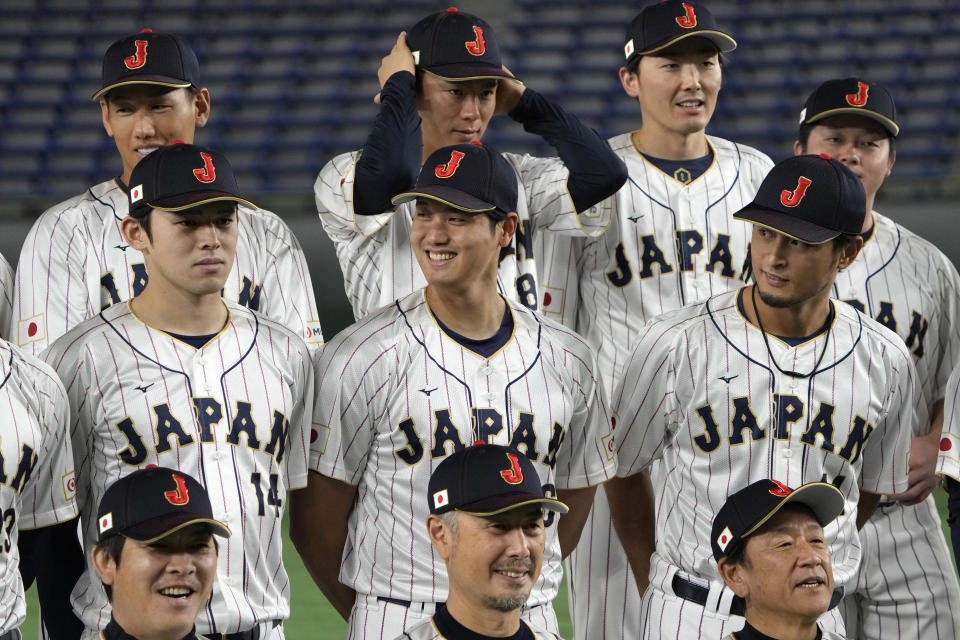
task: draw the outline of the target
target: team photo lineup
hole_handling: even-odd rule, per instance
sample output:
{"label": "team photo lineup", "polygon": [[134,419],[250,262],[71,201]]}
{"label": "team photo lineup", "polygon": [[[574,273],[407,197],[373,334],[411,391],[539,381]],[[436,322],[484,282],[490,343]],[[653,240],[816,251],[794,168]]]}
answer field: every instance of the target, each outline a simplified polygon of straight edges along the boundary
{"label": "team photo lineup", "polygon": [[[794,106],[793,143],[778,162],[754,146],[710,133],[720,93],[739,40],[709,1],[644,0],[609,43],[621,65],[607,69],[634,124],[609,138],[577,111],[513,70],[500,23],[475,7],[433,6],[400,31],[368,74],[379,82],[362,145],[318,159],[310,224],[293,229],[292,217],[244,186],[244,167],[200,134],[220,116],[198,44],[157,24],[117,33],[101,52],[89,109],[113,163],[101,182],[35,216],[18,253],[0,260],[0,640],[282,640],[286,638],[596,640],[960,640],[960,340],[960,273],[937,245],[874,207],[895,166],[904,118],[897,90],[867,75],[827,74],[810,83]],[[483,141],[494,119],[549,150],[535,155]],[[334,329],[326,321],[333,298],[345,296],[354,322]],[[305,608],[323,608],[338,631],[294,622]],[[318,274],[311,252],[321,236],[339,264]]]}

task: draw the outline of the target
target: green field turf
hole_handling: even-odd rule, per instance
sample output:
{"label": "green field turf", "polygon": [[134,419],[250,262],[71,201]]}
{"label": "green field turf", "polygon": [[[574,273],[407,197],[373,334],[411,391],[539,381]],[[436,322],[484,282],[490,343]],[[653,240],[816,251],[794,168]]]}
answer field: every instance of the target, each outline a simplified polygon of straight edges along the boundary
{"label": "green field turf", "polygon": [[[291,617],[284,625],[286,638],[290,640],[330,640],[344,638],[346,630],[346,623],[326,601],[312,582],[288,538],[284,553],[286,567],[291,578],[292,610]],[[34,586],[27,593],[28,616],[21,629],[25,640],[33,640],[37,638],[37,615],[36,590]],[[554,604],[560,623],[561,635],[568,640],[572,640],[572,634],[565,586],[562,586],[559,595]],[[946,496],[942,489],[937,489],[935,495],[944,525],[944,533],[949,542],[949,531],[946,525]]]}

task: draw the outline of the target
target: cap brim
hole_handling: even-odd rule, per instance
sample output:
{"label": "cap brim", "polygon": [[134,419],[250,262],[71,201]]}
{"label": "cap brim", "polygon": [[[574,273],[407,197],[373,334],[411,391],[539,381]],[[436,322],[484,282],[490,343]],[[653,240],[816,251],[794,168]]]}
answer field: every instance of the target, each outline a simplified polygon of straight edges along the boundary
{"label": "cap brim", "polygon": [[143,76],[132,76],[125,79],[109,85],[101,89],[94,94],[91,99],[97,99],[107,92],[117,87],[136,84],[144,84],[162,86],[172,88],[186,88],[191,86],[191,83],[176,79],[162,76],[141,75]]}
{"label": "cap brim", "polygon": [[785,214],[781,212],[768,209],[752,204],[734,214],[733,218],[757,224],[804,243],[813,245],[825,243],[841,235],[841,232],[824,228],[818,225]]}
{"label": "cap brim", "polygon": [[868,109],[853,107],[848,108],[844,107],[823,111],[805,119],[803,124],[812,124],[826,118],[837,115],[847,114],[859,116],[874,120],[883,126],[894,137],[898,136],[900,128],[894,121],[879,113]]}
{"label": "cap brim", "polygon": [[501,68],[486,64],[462,64],[435,65],[428,68],[422,67],[424,71],[445,80],[452,81],[461,81],[481,79],[507,80],[520,81]]}
{"label": "cap brim", "polygon": [[229,537],[233,534],[226,525],[216,520],[197,516],[193,514],[178,514],[170,517],[156,519],[116,532],[134,540],[145,543],[153,542],[189,526],[197,524],[204,524],[209,525],[212,533],[221,537]]}
{"label": "cap brim", "polygon": [[207,191],[209,192],[197,192],[166,198],[152,202],[147,203],[146,206],[165,211],[176,212],[193,208],[213,202],[222,201],[232,201],[244,204],[254,209],[258,208],[255,204],[247,200],[225,192]]}
{"label": "cap brim", "polygon": [[739,536],[742,539],[754,533],[785,506],[789,504],[800,504],[809,508],[821,526],[826,526],[842,513],[844,509],[844,496],[836,487],[828,483],[817,482],[801,486],[784,499],[762,519],[750,529]]}
{"label": "cap brim", "polygon": [[683,34],[664,43],[643,51],[639,51],[634,55],[650,55],[667,48],[685,39],[693,37],[700,37],[709,40],[717,47],[720,52],[726,53],[735,50],[739,44],[732,37],[722,32],[713,30],[703,30]]}
{"label": "cap brim", "polygon": [[472,213],[481,213],[495,210],[496,206],[459,190],[448,187],[432,186],[427,186],[402,193],[392,198],[391,202],[395,205],[402,204],[414,200],[419,197],[423,197],[440,202],[456,209]]}
{"label": "cap brim", "polygon": [[508,494],[487,499],[458,507],[457,510],[473,515],[483,517],[497,515],[526,505],[539,504],[548,510],[563,514],[569,511],[568,506],[559,500],[531,494]]}

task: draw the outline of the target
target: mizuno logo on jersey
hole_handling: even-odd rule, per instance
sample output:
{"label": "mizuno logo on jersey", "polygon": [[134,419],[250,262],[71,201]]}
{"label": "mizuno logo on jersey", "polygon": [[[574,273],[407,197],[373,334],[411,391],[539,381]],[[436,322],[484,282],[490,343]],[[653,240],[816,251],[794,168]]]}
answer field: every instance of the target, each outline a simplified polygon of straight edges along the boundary
{"label": "mizuno logo on jersey", "polygon": [[740,376],[739,375],[738,373],[737,375],[729,376],[719,376],[718,379],[728,384],[733,380]]}
{"label": "mizuno logo on jersey", "polygon": [[146,393],[148,389],[154,385],[156,383],[151,383],[149,384],[140,386],[136,386],[135,389],[144,393]]}
{"label": "mizuno logo on jersey", "polygon": [[[418,426],[412,418],[406,418],[397,425],[397,430],[405,441],[404,446],[395,450],[395,455],[404,463],[411,465],[421,462],[427,453],[435,460],[464,449],[474,441],[495,442],[497,438],[506,428],[503,416],[495,408],[472,408],[470,424],[456,425],[448,408],[433,411],[433,424],[428,426],[432,435],[425,439],[420,436]],[[565,435],[565,428],[560,423],[554,422],[551,439],[546,443],[540,441],[534,428],[534,414],[521,412],[513,424],[509,446],[524,451],[533,462],[541,462],[552,469],[556,464],[556,457]]]}
{"label": "mizuno logo on jersey", "polygon": [[[215,431],[222,431],[225,412],[217,400],[207,397],[193,397],[194,417],[188,421],[189,433],[183,426],[183,420],[175,415],[166,402],[153,406],[155,418],[148,441],[157,455],[194,443],[194,423],[198,427],[200,443],[213,444]],[[279,463],[283,460],[290,423],[286,416],[279,411],[273,409],[268,442],[263,447],[261,437],[269,434],[259,432],[251,403],[237,400],[224,441],[228,444],[241,447],[241,439],[249,449],[265,452]],[[127,446],[118,453],[120,460],[128,465],[139,466],[145,462],[148,455],[147,446],[136,425],[128,416],[114,426],[127,439]]]}
{"label": "mizuno logo on jersey", "polygon": [[418,390],[428,397],[429,397],[432,392],[437,390],[437,387],[433,387],[435,388],[428,389],[424,388]]}
{"label": "mizuno logo on jersey", "polygon": [[[748,439],[754,442],[765,440],[772,428],[772,438],[786,442],[791,436],[791,429],[806,428],[799,440],[802,444],[813,447],[817,446],[825,452],[834,453],[850,464],[855,463],[875,427],[859,415],[855,416],[846,434],[837,431],[834,422],[835,405],[820,401],[815,415],[808,421],[802,420],[806,414],[805,404],[797,395],[772,394],[772,414],[776,420],[775,424],[762,426],[753,411],[750,397],[732,398],[730,408],[731,422],[723,432],[716,420],[713,407],[709,403],[696,410],[705,430],[694,438],[694,443],[703,451],[709,454],[719,450],[725,439],[730,446],[741,445]],[[837,451],[842,438],[844,443]]]}

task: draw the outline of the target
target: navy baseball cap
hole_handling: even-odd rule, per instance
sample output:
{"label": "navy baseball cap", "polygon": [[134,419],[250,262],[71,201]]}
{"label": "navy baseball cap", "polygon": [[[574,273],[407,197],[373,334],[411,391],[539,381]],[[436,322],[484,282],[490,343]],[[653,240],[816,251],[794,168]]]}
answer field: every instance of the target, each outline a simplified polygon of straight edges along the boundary
{"label": "navy baseball cap", "polygon": [[107,489],[100,501],[97,513],[98,531],[98,543],[118,534],[142,542],[152,542],[190,525],[199,523],[209,525],[213,534],[228,538],[232,534],[228,527],[214,518],[208,494],[202,485],[190,475],[174,469],[159,467],[153,467],[136,471],[118,480]]}
{"label": "navy baseball cap", "polygon": [[172,34],[155,33],[145,28],[142,32],[119,39],[107,49],[102,62],[102,88],[91,97],[95,100],[112,89],[122,85],[135,84],[150,84],[174,88],[199,87],[199,64],[196,54],[184,40]]}
{"label": "navy baseball cap", "polygon": [[720,52],[730,52],[738,46],[734,38],[721,30],[712,14],[704,5],[696,2],[676,0],[666,0],[662,2],[645,6],[629,25],[625,37],[624,53],[627,65],[637,56],[652,54],[689,37],[700,37],[711,41]]}
{"label": "navy baseball cap", "polygon": [[866,213],[866,196],[862,182],[852,171],[826,154],[793,156],[775,165],[763,180],[753,201],[735,214],[734,218],[758,224],[808,244],[822,244],[843,234],[854,235],[861,232]]}
{"label": "navy baseball cap", "polygon": [[455,452],[440,463],[429,478],[428,493],[430,513],[437,515],[456,510],[479,516],[492,516],[524,505],[539,504],[549,510],[567,514],[569,509],[565,504],[544,494],[540,478],[531,460],[516,449],[500,445],[478,444]]}
{"label": "navy baseball cap", "polygon": [[392,204],[397,205],[422,197],[432,199],[469,213],[498,212],[504,215],[517,210],[518,188],[516,173],[500,153],[476,141],[441,148],[431,154],[422,167],[416,183],[413,188],[392,198]]}
{"label": "navy baseball cap", "polygon": [[417,22],[407,34],[406,41],[413,54],[416,66],[446,80],[462,80],[488,78],[514,78],[503,70],[500,51],[494,31],[486,21],[469,13],[459,11],[453,6],[444,11],[432,14]]}
{"label": "navy baseball cap", "polygon": [[889,91],[881,85],[870,83],[856,77],[830,80],[823,83],[810,94],[801,112],[800,125],[812,124],[827,117],[842,114],[852,114],[875,120],[894,138],[899,134],[900,128],[896,121],[897,118],[895,104]]}
{"label": "navy baseball cap", "polygon": [[712,550],[715,560],[721,559],[736,545],[756,531],[787,504],[799,504],[807,506],[821,526],[826,526],[843,512],[845,499],[843,494],[832,484],[820,482],[807,483],[794,490],[777,480],[765,479],[753,483],[730,496],[714,518],[711,535]]}
{"label": "navy baseball cap", "polygon": [[133,170],[130,179],[130,215],[135,217],[145,215],[153,208],[169,211],[181,211],[214,201],[232,200],[256,208],[254,204],[239,196],[239,189],[231,166],[225,155],[218,151],[208,148],[179,142],[173,145],[162,147],[140,160]]}

